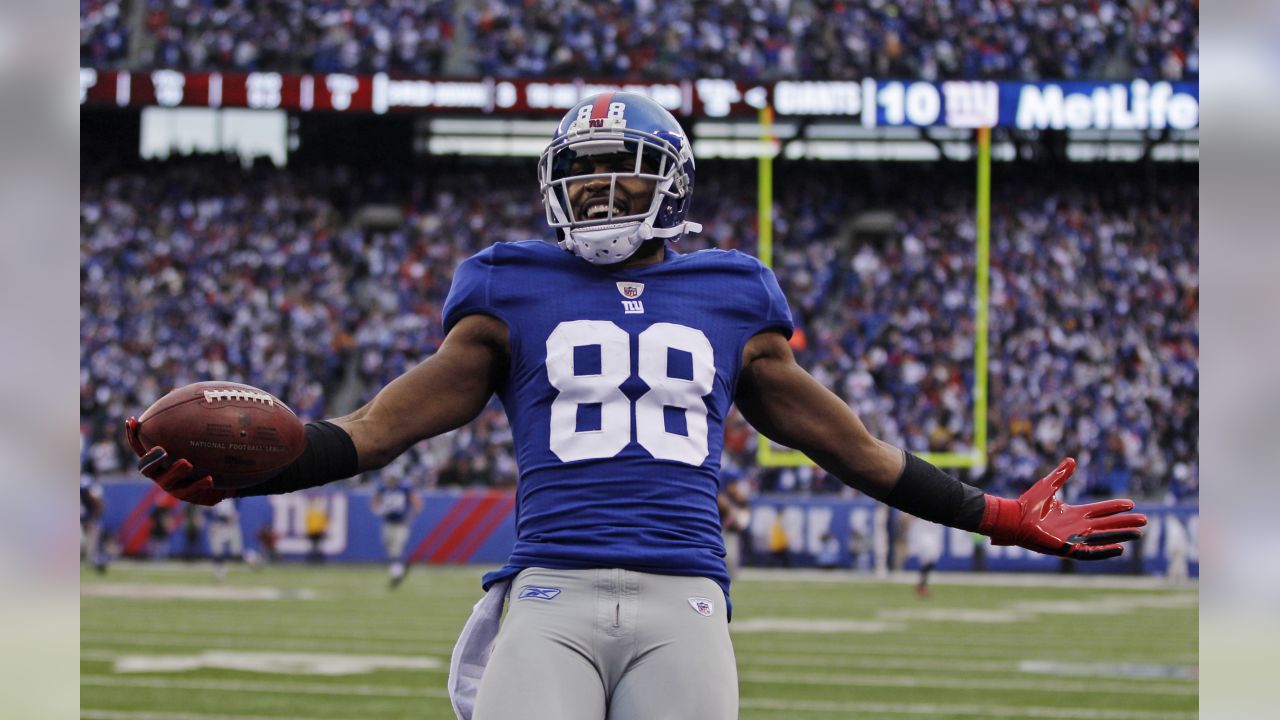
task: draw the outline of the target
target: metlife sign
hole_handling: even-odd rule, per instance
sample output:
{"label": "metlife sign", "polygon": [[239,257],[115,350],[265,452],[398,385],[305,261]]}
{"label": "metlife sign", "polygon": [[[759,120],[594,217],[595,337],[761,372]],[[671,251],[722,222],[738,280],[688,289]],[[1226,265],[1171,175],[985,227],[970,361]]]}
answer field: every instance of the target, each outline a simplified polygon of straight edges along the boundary
{"label": "metlife sign", "polygon": [[1002,123],[1019,129],[1118,130],[1137,130],[1158,129],[1189,130],[1199,127],[1198,85],[1137,80],[1126,84],[1053,83],[1016,84],[1016,95],[1002,102],[1002,120],[1013,121]]}
{"label": "metlife sign", "polygon": [[562,80],[392,78],[386,75],[246,73],[186,73],[170,70],[134,73],[116,70],[80,68],[80,103],[91,106],[236,107],[313,112],[558,115],[582,98],[598,92],[623,91],[645,94],[678,115],[695,118],[751,118],[770,106],[779,117],[844,117],[865,127],[940,127],[957,128],[1000,127],[1030,130],[1191,130],[1199,126],[1198,84],[1137,80],[1126,82],[899,81],[868,78],[852,81],[783,81],[759,84],[708,78],[665,82],[617,84],[587,79]]}

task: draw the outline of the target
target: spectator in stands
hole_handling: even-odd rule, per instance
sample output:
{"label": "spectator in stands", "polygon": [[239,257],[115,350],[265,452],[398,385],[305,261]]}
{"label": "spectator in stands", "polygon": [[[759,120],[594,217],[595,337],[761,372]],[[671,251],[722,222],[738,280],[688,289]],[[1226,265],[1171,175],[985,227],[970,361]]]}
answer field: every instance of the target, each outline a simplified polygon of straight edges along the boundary
{"label": "spectator in stands", "polygon": [[176,3],[146,0],[136,51],[148,66],[196,70],[224,70],[288,72],[363,73],[387,72],[436,76],[444,70],[445,55],[451,46],[454,10],[452,0],[390,0],[353,4],[336,0],[274,2],[266,5],[240,0],[223,3]]}
{"label": "spectator in stands", "polygon": [[130,38],[128,21],[124,16],[124,3],[119,0],[80,0],[80,62],[82,67],[97,68],[117,66],[127,60]]}

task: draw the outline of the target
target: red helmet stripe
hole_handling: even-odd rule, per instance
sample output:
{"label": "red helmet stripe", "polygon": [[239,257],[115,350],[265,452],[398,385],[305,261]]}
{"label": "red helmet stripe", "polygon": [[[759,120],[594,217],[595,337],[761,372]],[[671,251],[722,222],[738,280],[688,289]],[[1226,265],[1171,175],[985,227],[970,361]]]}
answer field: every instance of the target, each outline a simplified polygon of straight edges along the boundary
{"label": "red helmet stripe", "polygon": [[596,119],[603,119],[607,117],[609,107],[614,93],[609,92],[598,95],[592,109],[591,118]]}

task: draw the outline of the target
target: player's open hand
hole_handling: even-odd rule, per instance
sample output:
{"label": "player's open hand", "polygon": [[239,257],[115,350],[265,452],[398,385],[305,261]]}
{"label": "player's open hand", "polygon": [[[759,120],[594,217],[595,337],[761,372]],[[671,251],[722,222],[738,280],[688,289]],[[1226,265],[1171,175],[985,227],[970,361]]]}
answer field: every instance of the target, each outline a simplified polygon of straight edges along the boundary
{"label": "player's open hand", "polygon": [[1076,466],[1075,459],[1067,458],[1051,473],[1037,482],[1016,501],[990,496],[979,532],[990,535],[996,545],[1016,545],[1043,553],[1083,560],[1100,560],[1118,556],[1123,553],[1122,543],[1140,538],[1147,519],[1145,515],[1131,512],[1135,505],[1130,499],[1116,499],[1072,507],[1058,499],[1057,492],[1072,475]]}
{"label": "player's open hand", "polygon": [[171,459],[163,447],[146,448],[139,437],[137,419],[131,416],[125,421],[126,438],[131,448],[139,456],[138,467],[142,474],[153,481],[168,494],[180,500],[197,505],[212,506],[225,499],[235,495],[234,490],[215,487],[211,475],[199,476],[187,459]]}

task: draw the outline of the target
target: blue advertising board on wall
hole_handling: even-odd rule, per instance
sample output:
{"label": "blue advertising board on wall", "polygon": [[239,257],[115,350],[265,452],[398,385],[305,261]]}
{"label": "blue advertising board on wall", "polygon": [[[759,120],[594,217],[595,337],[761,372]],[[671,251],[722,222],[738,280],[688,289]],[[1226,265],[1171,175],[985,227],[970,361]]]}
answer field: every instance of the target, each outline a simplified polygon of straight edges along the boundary
{"label": "blue advertising board on wall", "polygon": [[[907,542],[894,543],[907,530],[898,513],[868,499],[793,498],[760,497],[752,500],[750,526],[743,534],[744,562],[749,565],[770,565],[780,561],[768,548],[775,520],[783,526],[787,540],[786,563],[795,566],[817,566],[822,559],[839,568],[872,567],[878,537],[889,562],[904,554],[902,566],[910,569],[919,563]],[[325,511],[329,525],[318,549],[331,561],[378,562],[386,560],[380,538],[380,520],[371,510],[369,493],[338,488],[279,496],[243,498],[239,503],[241,524],[248,547],[257,547],[259,533],[268,529],[275,538],[277,552],[284,559],[303,559],[311,548],[304,526],[308,504],[315,503]],[[499,564],[505,561],[515,538],[513,493],[486,490],[423,494],[424,508],[412,521],[407,553],[412,562],[436,564]],[[1197,506],[1138,506],[1151,520],[1141,544],[1122,558],[1094,563],[1078,563],[1079,570],[1092,572],[1165,574],[1171,561],[1186,562],[1189,575],[1198,576],[1199,510]],[[1056,572],[1062,561],[1014,547],[992,547],[986,538],[950,528],[936,530],[942,539],[937,569],[952,571],[972,570]],[[106,512],[102,526],[126,555],[146,555],[154,506],[168,498],[148,482],[118,482],[105,485]],[[203,531],[191,534],[197,546],[186,548],[188,514],[180,505],[170,511],[171,524],[162,552],[172,555],[208,553]],[[834,550],[828,558],[821,558],[824,550]]]}
{"label": "blue advertising board on wall", "polygon": [[[784,562],[794,566],[817,566],[821,559],[837,567],[869,569],[875,565],[877,551],[885,554],[884,562],[909,569],[919,567],[919,558],[913,549],[911,524],[930,527],[939,546],[936,569],[947,571],[973,570],[1055,572],[1062,570],[1062,560],[1015,547],[993,546],[986,537],[960,530],[933,525],[865,499],[854,500],[773,498],[757,498],[752,502],[750,525],[742,538],[745,563],[752,565],[774,565]],[[1118,559],[1089,563],[1074,563],[1074,569],[1085,572],[1167,574],[1170,562],[1185,562],[1188,575],[1198,576],[1199,506],[1138,505],[1137,510],[1148,515],[1149,523],[1142,540]],[[770,536],[776,521],[782,524],[789,545],[783,559],[770,552]],[[821,558],[824,549],[834,549],[829,558]]]}

